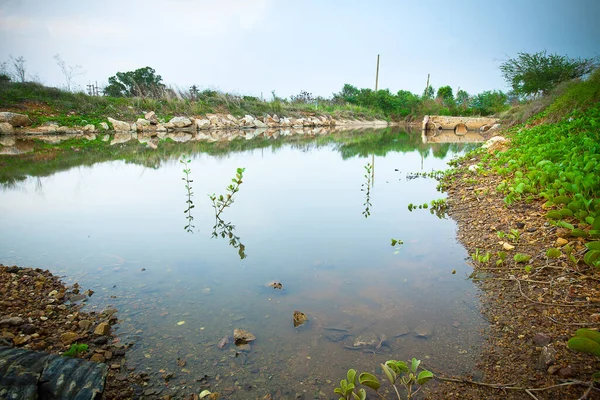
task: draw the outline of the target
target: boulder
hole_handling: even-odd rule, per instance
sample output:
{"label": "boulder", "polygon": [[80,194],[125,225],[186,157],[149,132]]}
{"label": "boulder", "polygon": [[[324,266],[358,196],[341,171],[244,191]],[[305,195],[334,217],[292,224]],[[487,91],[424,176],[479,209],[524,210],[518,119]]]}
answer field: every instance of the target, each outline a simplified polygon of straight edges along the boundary
{"label": "boulder", "polygon": [[154,111],[151,111],[145,114],[145,118],[149,123],[153,125],[157,125],[159,121]]}
{"label": "boulder", "polygon": [[175,117],[171,119],[167,125],[167,127],[179,128],[183,128],[188,127],[192,125],[192,121],[189,118],[185,117]]}
{"label": "boulder", "polygon": [[256,127],[256,125],[254,121],[255,120],[253,116],[249,115],[245,115],[240,121],[240,125],[244,127]]}
{"label": "boulder", "polygon": [[211,128],[219,128],[223,126],[224,125],[221,121],[218,116],[208,114],[210,115],[206,115],[206,116],[210,123]]}
{"label": "boulder", "polygon": [[110,329],[110,325],[106,322],[102,322],[95,328],[94,333],[94,334],[99,335],[106,335],[109,333]]}
{"label": "boulder", "polygon": [[151,124],[151,123],[149,120],[140,118],[138,119],[137,120],[135,124],[138,131],[139,130],[143,130],[148,128]]}
{"label": "boulder", "polygon": [[115,131],[130,131],[131,127],[129,123],[117,120],[110,117],[109,116],[108,121],[112,124]]}
{"label": "boulder", "polygon": [[486,149],[487,149],[488,153],[492,153],[496,151],[505,151],[508,147],[509,141],[510,140],[506,138],[501,136],[494,136],[487,141],[481,146]]}
{"label": "boulder", "polygon": [[252,122],[254,122],[256,128],[267,128],[267,124],[257,119],[256,119]]}
{"label": "boulder", "polygon": [[252,333],[242,329],[238,328],[234,329],[234,342],[237,344],[244,344],[255,340],[256,338],[255,337]]}
{"label": "boulder", "polygon": [[0,122],[0,134],[12,134],[13,132],[13,127],[10,123],[6,122]]}
{"label": "boulder", "polygon": [[0,122],[5,122],[9,123],[13,127],[18,127],[27,126],[31,125],[31,121],[27,115],[14,113],[10,112],[0,112]]}
{"label": "boulder", "polygon": [[87,124],[81,129],[85,132],[94,132],[96,129],[94,125],[92,124]]}
{"label": "boulder", "polygon": [[195,123],[196,127],[200,130],[208,129],[210,128],[211,122],[207,119],[195,119]]}

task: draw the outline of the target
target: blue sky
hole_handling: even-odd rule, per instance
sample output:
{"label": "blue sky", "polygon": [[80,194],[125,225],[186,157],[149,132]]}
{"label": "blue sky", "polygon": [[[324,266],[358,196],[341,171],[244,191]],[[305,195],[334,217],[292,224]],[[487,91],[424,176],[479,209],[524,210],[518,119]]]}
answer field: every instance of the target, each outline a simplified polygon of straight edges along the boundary
{"label": "blue sky", "polygon": [[97,80],[101,87],[118,71],[128,71],[147,66],[153,67],[167,84],[184,89],[192,85],[235,93],[270,97],[272,89],[280,96],[287,97],[303,90],[327,97],[347,83],[360,87],[374,88],[377,53],[381,55],[379,87],[396,92],[401,89],[419,93],[423,92],[429,72],[434,88],[448,84],[456,91],[459,87],[472,94],[494,89],[508,90],[498,68],[502,61],[521,52],[546,51],[576,57],[594,57],[600,55],[600,0],[521,0],[483,1],[477,0],[373,1],[195,0],[105,0],[101,1],[65,0],[0,0],[0,61],[8,61],[9,55],[26,57],[28,74],[37,75],[42,82],[51,86],[65,85],[62,74],[53,57],[57,53],[70,65],[81,65],[85,73],[74,79],[80,87]]}

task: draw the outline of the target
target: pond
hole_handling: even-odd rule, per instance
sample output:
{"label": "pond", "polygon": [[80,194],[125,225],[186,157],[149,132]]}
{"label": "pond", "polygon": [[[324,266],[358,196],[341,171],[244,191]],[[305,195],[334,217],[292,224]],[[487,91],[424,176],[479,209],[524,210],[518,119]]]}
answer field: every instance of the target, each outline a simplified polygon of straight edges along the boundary
{"label": "pond", "polygon": [[[485,323],[478,313],[477,288],[465,277],[471,273],[465,250],[456,240],[454,220],[439,218],[424,209],[408,210],[409,203],[422,204],[445,196],[436,190],[437,181],[410,174],[445,169],[448,161],[475,144],[424,143],[419,134],[391,128],[325,137],[267,140],[253,144],[235,142],[217,148],[183,143],[144,152],[132,146],[106,155],[76,154],[34,169],[23,168],[16,178],[3,171],[0,192],[0,264],[46,268],[95,292],[85,309],[118,308],[117,332],[123,342],[134,343],[127,356],[129,365],[148,373],[161,394],[197,393],[205,384],[233,399],[260,398],[268,393],[284,398],[333,398],[333,390],[350,367],[375,373],[384,360],[419,358],[427,365],[451,374],[473,373]],[[245,168],[242,182],[231,206],[223,209],[221,227],[215,227],[215,214],[208,194],[224,194],[238,168]],[[256,338],[246,350],[231,344],[217,346],[223,337],[232,337],[236,327],[251,332]],[[187,193],[180,156],[189,153],[192,226],[187,228]],[[303,311],[309,321],[294,328],[293,311]],[[166,371],[174,374],[166,388],[162,376]],[[392,238],[402,241],[392,247]]]}

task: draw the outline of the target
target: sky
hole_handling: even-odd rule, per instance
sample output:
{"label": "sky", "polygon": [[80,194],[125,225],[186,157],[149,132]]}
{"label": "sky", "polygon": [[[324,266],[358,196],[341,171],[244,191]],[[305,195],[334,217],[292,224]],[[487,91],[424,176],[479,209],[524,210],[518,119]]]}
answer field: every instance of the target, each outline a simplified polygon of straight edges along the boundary
{"label": "sky", "polygon": [[27,74],[48,86],[65,87],[64,77],[54,58],[58,53],[68,66],[81,66],[83,74],[73,78],[79,88],[96,81],[101,88],[116,73],[150,66],[172,87],[187,90],[190,86],[270,99],[274,90],[278,97],[287,97],[305,91],[328,98],[348,83],[360,88],[375,88],[376,56],[380,55],[379,89],[406,90],[419,94],[425,89],[428,73],[434,89],[446,85],[475,94],[487,90],[509,90],[499,71],[500,63],[522,52],[546,51],[575,58],[600,56],[600,0],[372,0],[368,1],[342,0],[169,0],[0,0],[0,63],[22,55],[26,60]]}

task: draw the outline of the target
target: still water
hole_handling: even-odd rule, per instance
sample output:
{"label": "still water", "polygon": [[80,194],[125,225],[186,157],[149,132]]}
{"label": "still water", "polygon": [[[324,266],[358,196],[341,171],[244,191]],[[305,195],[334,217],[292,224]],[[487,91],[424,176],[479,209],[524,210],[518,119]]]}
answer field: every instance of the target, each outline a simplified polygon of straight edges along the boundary
{"label": "still water", "polygon": [[[261,398],[268,393],[281,398],[334,398],[333,389],[350,367],[375,373],[384,360],[420,358],[425,364],[448,373],[472,373],[484,322],[477,313],[477,291],[466,277],[471,271],[464,248],[456,241],[454,220],[440,219],[425,210],[407,211],[408,203],[420,204],[445,196],[436,191],[436,181],[423,178],[407,180],[407,173],[445,169],[448,161],[465,150],[464,144],[423,144],[419,135],[390,129],[328,140],[320,138],[247,148],[210,154],[182,144],[148,168],[143,162],[110,160],[94,163],[86,162],[2,185],[0,192],[0,264],[45,268],[96,292],[87,302],[87,311],[112,306],[119,310],[117,332],[125,343],[133,343],[127,363],[150,374],[152,385],[164,394],[198,393],[204,384],[232,399]],[[245,167],[244,178],[233,204],[222,212],[222,220],[232,226],[233,239],[212,236],[216,217],[208,194],[224,194],[238,167]],[[192,232],[186,231],[187,194],[180,154],[189,153],[193,195]],[[221,350],[216,344],[224,337],[232,336],[235,328],[247,329],[257,338],[245,352],[230,344]],[[309,322],[295,328],[291,317],[296,310],[306,313]],[[168,371],[174,374],[167,387],[161,376]],[[282,283],[283,290],[267,286],[274,281]],[[400,239],[404,244],[391,246],[391,239]],[[245,258],[240,258],[240,242],[244,247]],[[186,360],[183,368],[176,360]]]}

